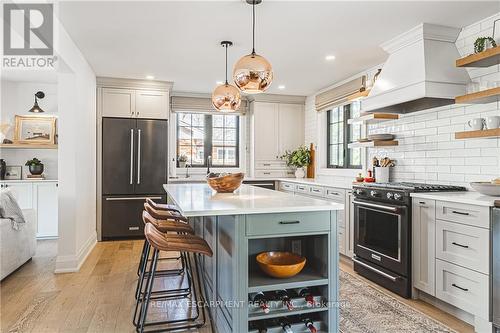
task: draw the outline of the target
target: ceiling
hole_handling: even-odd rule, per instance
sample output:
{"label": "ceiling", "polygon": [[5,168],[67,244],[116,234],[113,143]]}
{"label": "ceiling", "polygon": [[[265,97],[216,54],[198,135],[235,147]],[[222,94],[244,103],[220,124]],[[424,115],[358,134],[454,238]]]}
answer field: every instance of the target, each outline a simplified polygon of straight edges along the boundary
{"label": "ceiling", "polygon": [[[212,91],[218,81],[224,81],[224,50],[219,44],[221,40],[231,40],[235,45],[229,49],[230,76],[233,65],[240,56],[251,52],[251,7],[242,0],[228,1],[163,1],[61,2],[58,16],[98,76],[107,76],[143,79],[147,75],[154,75],[157,80],[174,81],[174,90],[207,93]],[[256,51],[267,58],[274,67],[274,82],[268,92],[292,95],[309,95],[331,84],[383,62],[387,56],[379,44],[423,22],[459,27],[463,27],[499,11],[498,2],[494,1],[418,1],[414,2],[346,1],[277,1],[265,0],[257,8]],[[337,58],[333,61],[325,60],[325,55],[333,55]],[[284,85],[285,89],[279,90],[278,85]]]}

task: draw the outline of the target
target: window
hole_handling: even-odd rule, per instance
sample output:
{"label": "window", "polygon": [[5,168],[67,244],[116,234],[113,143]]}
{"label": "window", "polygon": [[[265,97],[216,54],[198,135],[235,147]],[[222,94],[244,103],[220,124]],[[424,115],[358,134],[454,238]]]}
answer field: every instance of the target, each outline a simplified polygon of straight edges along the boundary
{"label": "window", "polygon": [[361,124],[355,124],[349,125],[347,121],[351,118],[359,117],[360,111],[360,102],[353,102],[355,103],[334,108],[331,110],[327,111],[327,168],[361,168],[361,148],[348,148],[348,144],[355,142],[361,137]]}
{"label": "window", "polygon": [[212,156],[212,165],[215,167],[239,167],[239,117],[236,115],[213,115],[190,113],[177,113],[177,156],[184,155],[188,157],[187,163],[194,167],[206,167],[207,156]]}

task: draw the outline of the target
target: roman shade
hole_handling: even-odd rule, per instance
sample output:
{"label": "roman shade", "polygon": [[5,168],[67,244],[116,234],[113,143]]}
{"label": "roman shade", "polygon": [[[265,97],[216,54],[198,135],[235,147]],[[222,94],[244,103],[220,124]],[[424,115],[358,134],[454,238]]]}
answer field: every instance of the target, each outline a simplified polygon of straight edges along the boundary
{"label": "roman shade", "polygon": [[234,114],[243,115],[247,112],[247,108],[248,104],[246,99],[242,99],[240,107],[238,111],[234,112],[221,112],[216,110],[213,106],[210,97],[204,97],[182,96],[171,96],[171,110],[178,113],[182,112],[191,113],[197,113],[220,114]]}
{"label": "roman shade", "polygon": [[355,79],[330,89],[317,95],[315,101],[316,110],[320,112],[332,107],[348,103],[349,102],[348,97],[351,95],[359,92],[361,88],[363,88],[366,80],[366,76],[362,76]]}

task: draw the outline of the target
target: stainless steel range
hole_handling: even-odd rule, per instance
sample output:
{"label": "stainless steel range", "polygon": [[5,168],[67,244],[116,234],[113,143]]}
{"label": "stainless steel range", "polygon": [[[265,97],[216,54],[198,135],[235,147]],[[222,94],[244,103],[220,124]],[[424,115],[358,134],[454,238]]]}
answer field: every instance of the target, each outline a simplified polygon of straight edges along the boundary
{"label": "stainless steel range", "polygon": [[367,183],[353,186],[354,202],[354,270],[363,276],[392,291],[408,299],[411,295],[411,192],[465,191],[466,187],[401,182],[399,183]]}

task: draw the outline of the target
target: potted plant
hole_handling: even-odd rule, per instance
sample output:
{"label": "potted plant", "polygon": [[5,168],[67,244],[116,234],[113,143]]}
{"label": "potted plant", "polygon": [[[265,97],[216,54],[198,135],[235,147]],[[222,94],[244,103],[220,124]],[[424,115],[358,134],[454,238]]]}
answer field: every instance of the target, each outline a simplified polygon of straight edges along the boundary
{"label": "potted plant", "polygon": [[185,168],[186,166],[186,165],[188,158],[185,154],[181,154],[178,158],[179,166],[181,168]]}
{"label": "potted plant", "polygon": [[304,168],[310,164],[311,159],[310,150],[305,146],[301,146],[293,151],[285,151],[285,154],[280,157],[283,161],[284,160],[287,166],[292,168],[296,168],[295,173],[296,178],[305,178],[305,172]]}
{"label": "potted plant", "polygon": [[37,158],[33,158],[33,159],[27,161],[25,165],[29,167],[29,170],[32,175],[40,175],[42,174],[44,170],[44,166],[42,162],[38,159]]}

